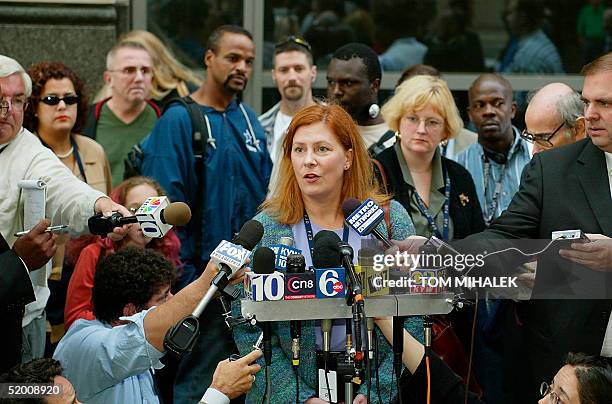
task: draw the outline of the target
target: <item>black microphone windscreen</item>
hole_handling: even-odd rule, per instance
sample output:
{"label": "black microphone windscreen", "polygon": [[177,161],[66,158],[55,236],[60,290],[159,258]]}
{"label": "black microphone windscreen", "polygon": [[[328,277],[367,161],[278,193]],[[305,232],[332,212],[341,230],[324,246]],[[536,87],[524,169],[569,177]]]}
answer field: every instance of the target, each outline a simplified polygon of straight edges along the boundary
{"label": "black microphone windscreen", "polygon": [[253,272],[259,274],[272,274],[275,270],[275,261],[276,257],[274,252],[270,248],[266,247],[261,247],[255,251],[253,258]]}
{"label": "black microphone windscreen", "polygon": [[259,242],[262,239],[264,231],[263,226],[261,223],[255,220],[248,220],[242,227],[239,232],[232,241],[235,245],[236,244],[240,245],[244,247],[248,250],[252,250]]}
{"label": "black microphone windscreen", "polygon": [[326,230],[322,230],[314,237],[314,243],[312,261],[314,267],[319,269],[326,268],[336,268],[341,267],[342,257],[338,245],[341,241],[340,237],[334,232]]}
{"label": "black microphone windscreen", "polygon": [[358,199],[354,198],[349,198],[344,201],[342,205],[342,209],[345,219],[351,215],[361,204],[361,203]]}

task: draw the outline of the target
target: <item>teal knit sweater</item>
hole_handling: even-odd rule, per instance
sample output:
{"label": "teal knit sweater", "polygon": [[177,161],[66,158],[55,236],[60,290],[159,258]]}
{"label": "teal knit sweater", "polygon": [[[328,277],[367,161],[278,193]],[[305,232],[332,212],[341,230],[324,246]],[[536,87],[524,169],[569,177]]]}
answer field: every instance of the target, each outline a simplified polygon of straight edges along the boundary
{"label": "teal knit sweater", "polygon": [[[272,363],[269,370],[272,388],[270,402],[276,404],[295,403],[296,387],[295,376],[291,363],[291,341],[289,322],[275,322],[271,324]],[[299,373],[300,395],[300,403],[304,402],[309,398],[317,395],[317,378],[315,332],[315,321],[302,321],[301,349]],[[390,402],[389,398],[396,395],[395,381],[391,386],[392,368],[392,349],[380,331],[376,329],[379,351],[377,364],[380,382],[380,396],[384,403]],[[394,239],[401,240],[415,234],[414,227],[409,215],[398,202],[391,201],[390,207],[391,225],[391,234]],[[277,222],[265,213],[260,213],[254,218],[264,225],[264,235],[257,248],[277,243],[280,237],[293,237],[291,227]],[[261,332],[261,328],[248,325],[244,325],[234,329],[234,339],[242,356],[249,353]],[[251,390],[247,395],[246,403],[258,404],[262,402],[265,387],[264,366],[258,376]],[[423,339],[422,317],[410,317],[405,324],[405,328],[422,343]],[[375,379],[376,370],[373,366],[371,398],[373,403],[379,402]],[[233,315],[240,315],[240,300],[233,302]],[[365,381],[358,392],[367,395],[367,385]],[[384,221],[378,227],[384,234],[388,234]],[[263,365],[263,360],[258,362]]]}

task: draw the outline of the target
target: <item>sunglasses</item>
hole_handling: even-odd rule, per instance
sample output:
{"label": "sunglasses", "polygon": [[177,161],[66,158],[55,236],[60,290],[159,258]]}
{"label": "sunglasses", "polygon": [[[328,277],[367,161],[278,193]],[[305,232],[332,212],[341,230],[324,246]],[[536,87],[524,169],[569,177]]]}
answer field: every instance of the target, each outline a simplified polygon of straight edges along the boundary
{"label": "sunglasses", "polygon": [[76,95],[68,95],[61,98],[55,95],[49,95],[42,97],[40,100],[41,102],[47,105],[53,106],[58,105],[62,100],[67,105],[72,105],[78,103],[79,99],[80,98]]}
{"label": "sunglasses", "polygon": [[275,49],[277,49],[286,45],[290,43],[293,43],[301,46],[305,48],[310,52],[312,52],[311,46],[307,41],[302,38],[292,35],[287,37],[284,41],[280,42],[275,45]]}

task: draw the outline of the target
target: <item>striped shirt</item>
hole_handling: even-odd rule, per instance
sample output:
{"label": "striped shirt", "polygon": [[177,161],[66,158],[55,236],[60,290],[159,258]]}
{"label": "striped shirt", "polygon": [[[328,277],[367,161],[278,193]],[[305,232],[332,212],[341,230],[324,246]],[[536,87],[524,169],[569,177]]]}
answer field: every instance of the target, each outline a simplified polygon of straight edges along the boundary
{"label": "striped shirt", "polygon": [[564,73],[560,56],[555,46],[542,30],[537,30],[531,34],[520,39],[517,48],[518,48],[510,64],[501,71],[504,73],[535,73],[558,74]]}
{"label": "striped shirt", "polygon": [[[508,154],[508,160],[505,165],[499,164],[488,158],[490,167],[488,175],[487,192],[485,197],[485,182],[484,175],[486,158],[482,147],[479,143],[473,144],[457,156],[456,161],[463,166],[469,171],[473,178],[485,221],[492,215],[492,219],[498,217],[508,206],[519,187],[521,175],[524,167],[530,160],[530,155],[528,146],[526,141],[521,138],[517,128],[513,127],[515,135],[515,139]],[[492,212],[494,204],[493,198],[498,181],[501,181],[501,187],[495,212]]]}

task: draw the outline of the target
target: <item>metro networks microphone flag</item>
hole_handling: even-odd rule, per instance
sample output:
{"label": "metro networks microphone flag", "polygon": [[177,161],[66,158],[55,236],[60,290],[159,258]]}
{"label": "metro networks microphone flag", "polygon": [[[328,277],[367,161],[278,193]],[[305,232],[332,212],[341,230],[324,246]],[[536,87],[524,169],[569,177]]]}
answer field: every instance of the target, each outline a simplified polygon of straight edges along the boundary
{"label": "metro networks microphone flag", "polygon": [[345,221],[361,236],[369,234],[380,222],[384,217],[384,210],[371,199],[366,199]]}

